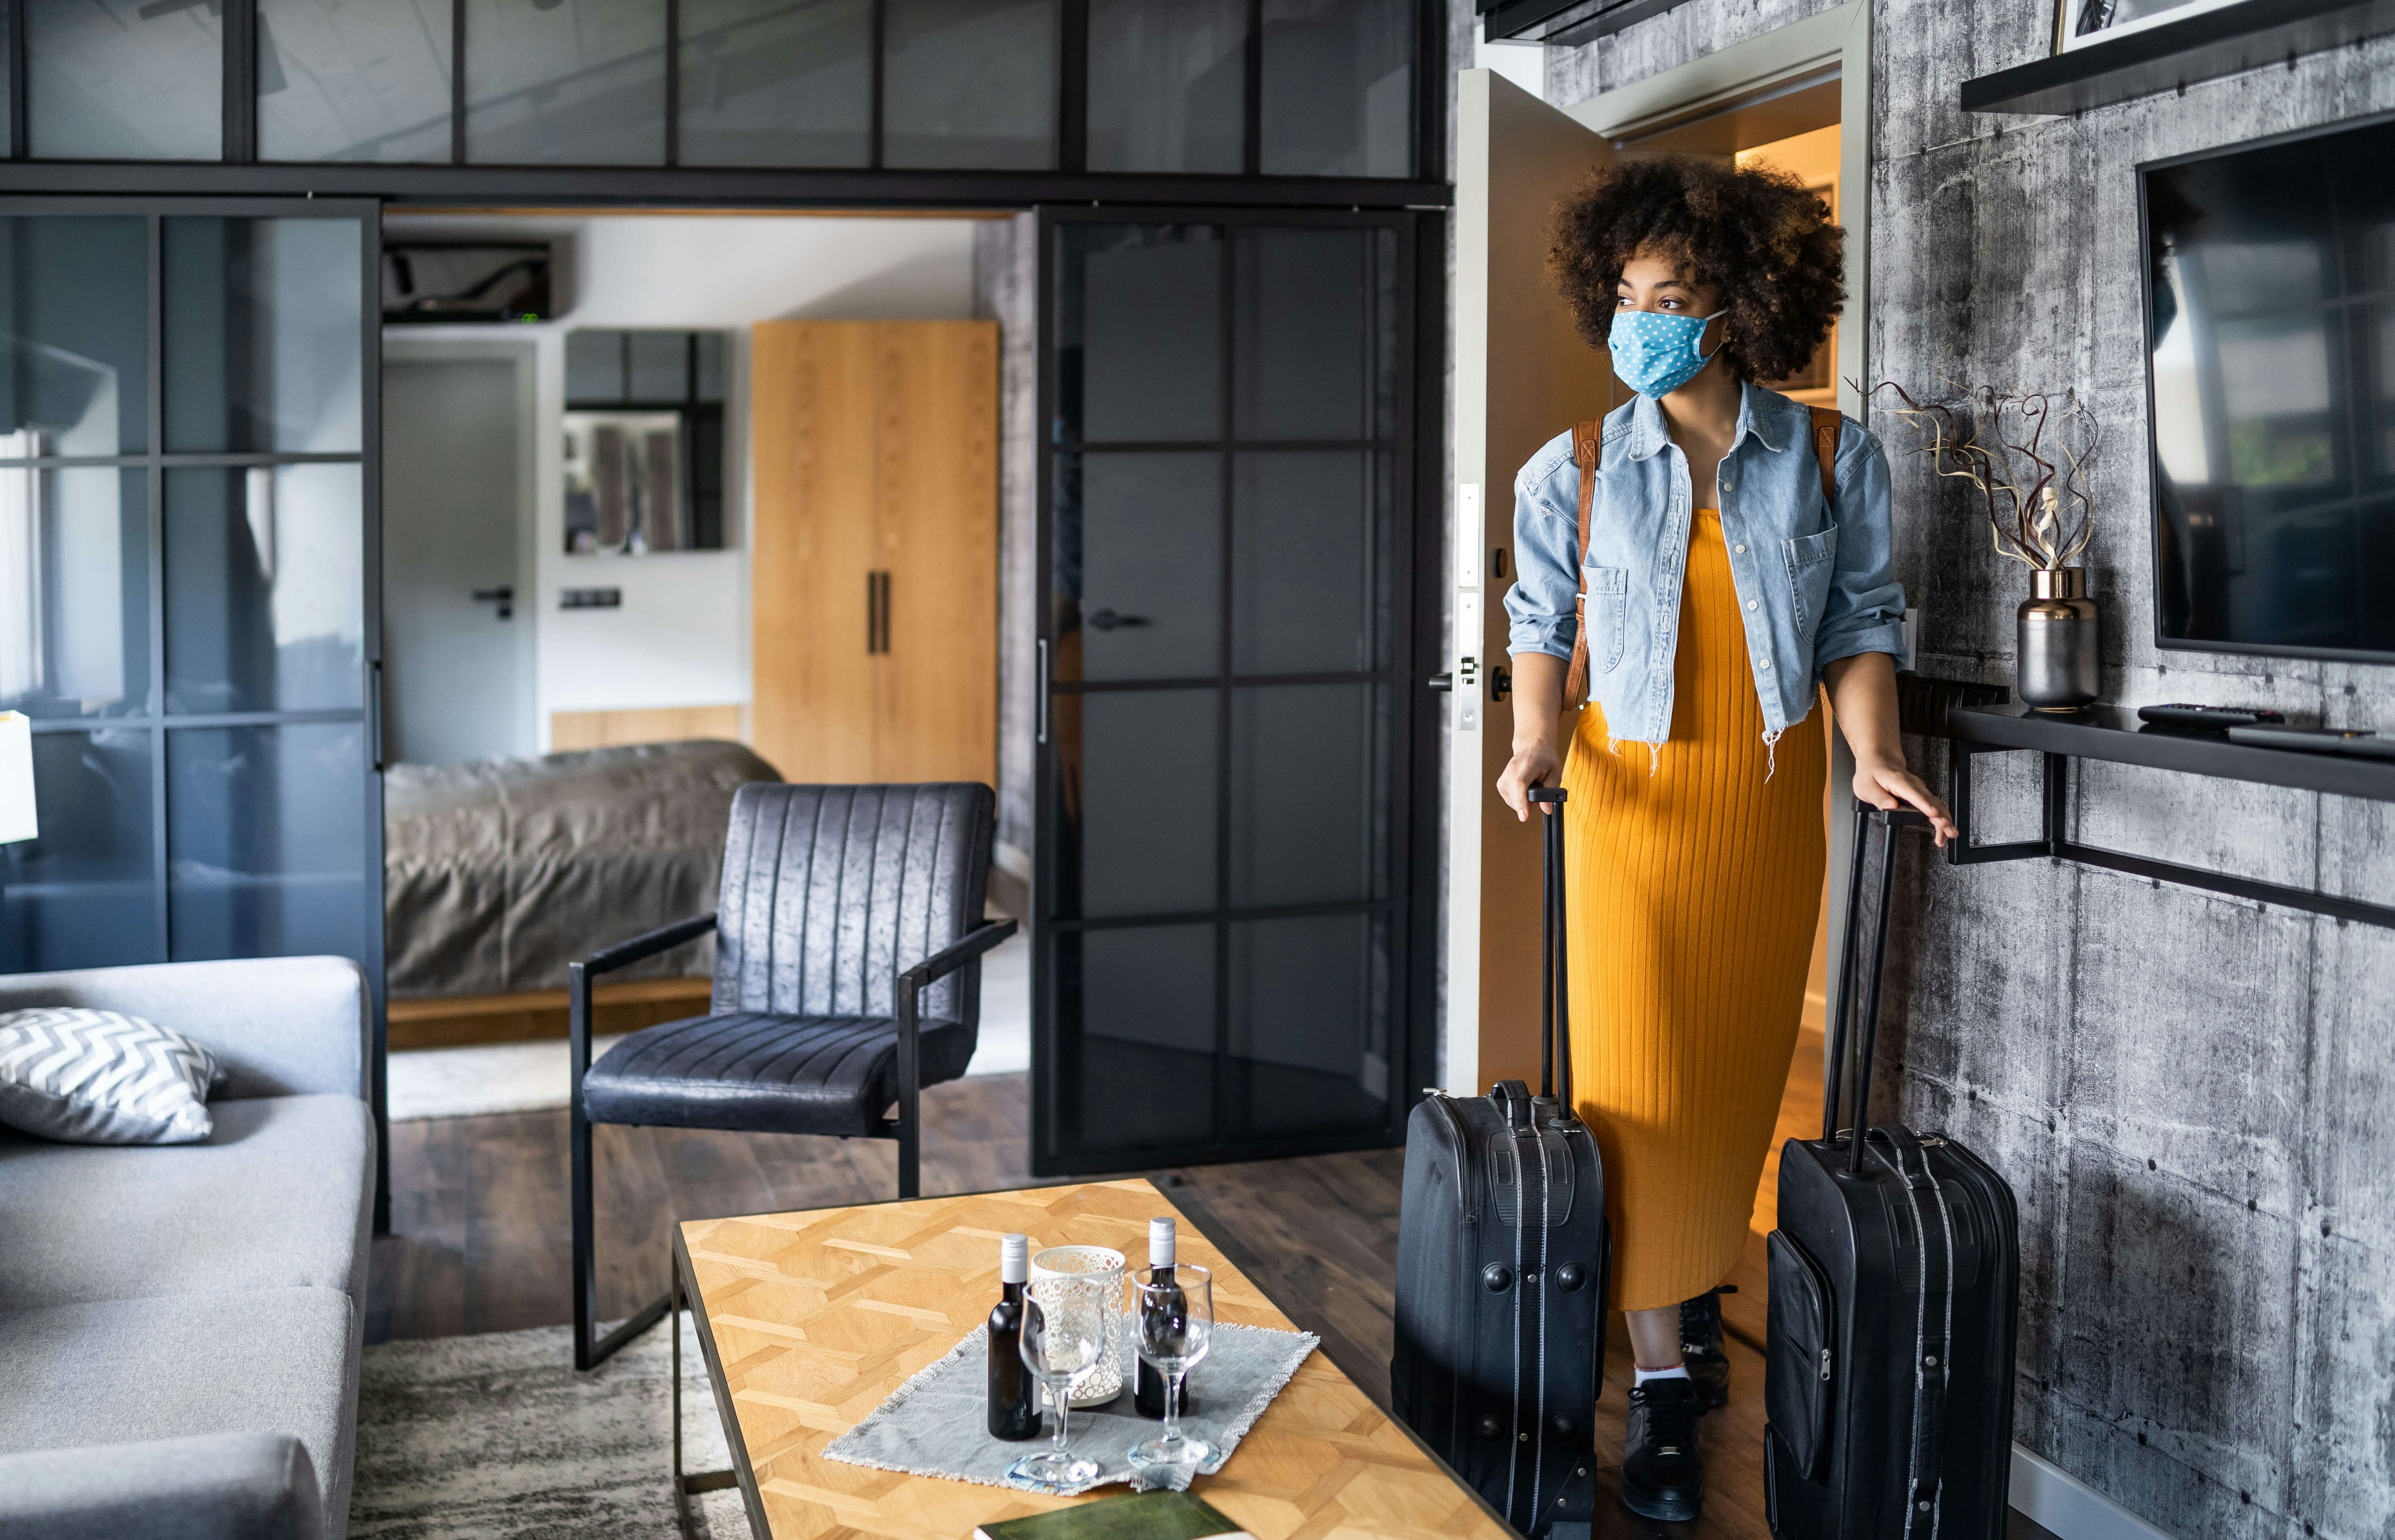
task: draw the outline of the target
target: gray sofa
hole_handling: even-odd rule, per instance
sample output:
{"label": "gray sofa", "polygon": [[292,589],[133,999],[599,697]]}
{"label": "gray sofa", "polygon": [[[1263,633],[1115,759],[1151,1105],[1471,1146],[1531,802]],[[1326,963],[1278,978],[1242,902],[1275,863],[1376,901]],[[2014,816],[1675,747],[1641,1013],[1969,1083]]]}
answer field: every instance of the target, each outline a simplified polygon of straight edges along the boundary
{"label": "gray sofa", "polygon": [[141,1537],[338,1540],[346,1533],[376,1153],[367,1091],[367,994],[362,971],[343,958],[302,958],[177,964],[0,976],[0,1011],[53,1003],[111,1008],[154,1020],[205,1043],[228,1072],[206,1143],[167,1147],[89,1147],[42,1142],[0,1128],[0,1540]]}

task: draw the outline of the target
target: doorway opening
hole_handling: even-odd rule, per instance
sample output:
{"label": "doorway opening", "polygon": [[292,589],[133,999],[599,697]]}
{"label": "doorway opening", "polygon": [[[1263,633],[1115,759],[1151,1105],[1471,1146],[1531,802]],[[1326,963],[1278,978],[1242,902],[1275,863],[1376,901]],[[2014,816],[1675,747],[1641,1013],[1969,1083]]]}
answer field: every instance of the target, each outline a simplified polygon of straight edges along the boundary
{"label": "doorway opening", "polygon": [[[1031,652],[1027,587],[1001,570],[1027,538],[1028,500],[1001,487],[1031,455],[1029,416],[1005,401],[1028,394],[1028,286],[1011,283],[1021,216],[464,207],[384,211],[384,289],[385,894],[393,1119],[563,1106],[566,962],[712,907],[733,789],[745,782],[985,781],[1001,793],[993,907],[1026,918],[1028,741],[1004,741],[1001,675]],[[708,1011],[712,950],[702,941],[615,976],[595,1002],[600,1039]],[[970,1074],[1020,1076],[1030,1065],[1028,942],[1017,939],[985,962],[979,1045]],[[507,306],[484,301],[514,280],[445,271],[483,252],[540,276]]]}
{"label": "doorway opening", "polygon": [[[549,294],[535,318],[386,325],[400,411],[426,369],[468,370],[503,349],[531,360],[523,468],[503,475],[509,434],[464,394],[390,433],[385,554],[390,580],[445,585],[421,626],[385,628],[404,728],[386,780],[391,1045],[402,1053],[563,1036],[566,962],[710,907],[731,788],[768,777],[814,784],[981,780],[999,798],[992,892],[1000,910],[1036,923],[985,962],[976,1074],[1034,1072],[1031,1165],[1055,1172],[1372,1146],[1400,1137],[1421,992],[1415,819],[1413,527],[1421,219],[1406,212],[1164,210],[1100,218],[1078,210],[958,217],[453,208],[386,213],[391,250],[546,250]],[[601,1036],[705,1012],[710,955],[698,942],[603,988]],[[465,707],[527,654],[531,679],[511,724]],[[1338,782],[1336,817],[1284,777],[1298,762]],[[457,538],[469,506],[515,528]],[[478,1110],[518,1095],[476,1073]],[[494,442],[471,454],[442,409]],[[396,1116],[408,1116],[406,1059],[393,1069]],[[562,1095],[544,1046],[540,1104]],[[445,734],[414,722],[422,698]]]}
{"label": "doorway opening", "polygon": [[[1624,155],[1675,153],[1733,160],[1740,168],[1758,166],[1790,173],[1820,196],[1835,219],[1841,211],[1842,131],[1838,71],[1833,68],[1725,102],[1709,103],[1694,114],[1619,141]],[[1760,1345],[1765,1338],[1766,1283],[1765,1239],[1776,1225],[1779,1150],[1787,1138],[1817,1135],[1823,1091],[1830,965],[1831,896],[1826,874],[1800,1029],[1784,1085],[1779,1120],[1759,1181],[1745,1254],[1731,1279],[1740,1293],[1725,1301],[1726,1320]],[[1841,406],[1841,379],[1837,372],[1842,320],[1798,375],[1764,383],[1806,405]],[[1851,779],[1851,763],[1835,758],[1823,788],[1824,831],[1830,831],[1839,790]],[[1816,701],[1827,725],[1833,727],[1825,693]],[[1862,317],[1851,303],[1846,311],[1859,328]],[[1833,841],[1828,869],[1840,868]]]}
{"label": "doorway opening", "polygon": [[[1546,292],[1539,233],[1549,207],[1597,165],[1621,157],[1675,153],[1781,168],[1818,191],[1846,232],[1846,317],[1797,375],[1766,383],[1800,402],[1860,416],[1867,336],[1869,17],[1866,0],[1857,0],[1635,84],[1567,107],[1548,107],[1503,82],[1466,75],[1460,125],[1457,454],[1459,485],[1452,743],[1447,1085],[1469,1093],[1537,1066],[1535,1023],[1537,841],[1493,796],[1512,730],[1501,684],[1505,644],[1502,605],[1515,470],[1561,428],[1627,398],[1627,391],[1577,337],[1568,314]],[[1747,1254],[1730,1278],[1741,1291],[1724,1302],[1729,1326],[1759,1348],[1766,1334],[1763,1238],[1775,1223],[1778,1143],[1819,1128],[1828,964],[1841,944],[1846,866],[1834,856],[1848,837],[1852,758],[1834,731],[1823,795],[1830,852],[1800,1035],[1784,1082],[1780,1125],[1761,1176]]]}

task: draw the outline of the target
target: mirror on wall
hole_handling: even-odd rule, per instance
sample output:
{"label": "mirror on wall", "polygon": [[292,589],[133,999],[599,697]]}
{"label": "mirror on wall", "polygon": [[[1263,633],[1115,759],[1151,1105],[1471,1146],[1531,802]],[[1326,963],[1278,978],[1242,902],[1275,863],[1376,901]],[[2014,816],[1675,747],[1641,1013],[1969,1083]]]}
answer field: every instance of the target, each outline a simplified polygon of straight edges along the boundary
{"label": "mirror on wall", "polygon": [[566,335],[566,409],[563,416],[564,548],[569,554],[647,554],[723,548],[724,423],[724,337],[723,333],[580,328]]}

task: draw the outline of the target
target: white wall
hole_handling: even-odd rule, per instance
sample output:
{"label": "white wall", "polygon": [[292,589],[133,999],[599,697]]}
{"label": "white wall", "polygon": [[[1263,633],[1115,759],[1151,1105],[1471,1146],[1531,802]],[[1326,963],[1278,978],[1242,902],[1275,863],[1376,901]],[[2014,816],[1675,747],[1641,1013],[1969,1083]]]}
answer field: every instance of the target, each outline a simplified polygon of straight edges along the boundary
{"label": "white wall", "polygon": [[[582,217],[420,216],[387,216],[384,240],[541,238],[556,242],[559,320],[536,325],[390,328],[415,345],[436,345],[441,338],[532,339],[536,347],[536,570],[531,577],[537,662],[536,740],[546,750],[551,711],[748,703],[749,697],[748,325],[765,319],[963,319],[973,315],[973,220],[960,219],[652,214]],[[578,327],[718,328],[728,332],[726,549],[639,556],[566,554],[562,550],[563,336]],[[567,587],[619,587],[621,609],[562,612],[558,593]]]}

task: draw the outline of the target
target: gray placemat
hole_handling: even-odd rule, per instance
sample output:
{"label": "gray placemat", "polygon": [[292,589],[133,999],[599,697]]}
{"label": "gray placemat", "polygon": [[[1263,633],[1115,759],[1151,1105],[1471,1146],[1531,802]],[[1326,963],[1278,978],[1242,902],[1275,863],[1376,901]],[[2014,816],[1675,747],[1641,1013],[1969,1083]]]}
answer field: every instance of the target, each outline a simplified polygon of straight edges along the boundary
{"label": "gray placemat", "polygon": [[[828,1458],[880,1469],[1006,1486],[1005,1469],[1015,1458],[1050,1448],[1047,1431],[1038,1440],[1009,1443],[986,1433],[986,1328],[975,1327],[950,1352],[908,1379],[868,1416],[824,1449]],[[1218,1454],[1202,1474],[1216,1470],[1320,1340],[1312,1334],[1216,1322],[1211,1352],[1189,1375],[1190,1410],[1180,1419],[1185,1435],[1211,1442]],[[1128,1390],[1105,1407],[1072,1411],[1068,1449],[1099,1464],[1100,1475],[1078,1492],[1115,1482],[1162,1485],[1152,1474],[1134,1472],[1128,1460],[1130,1447],[1158,1435],[1161,1424],[1136,1414]],[[1186,1486],[1188,1473],[1181,1471],[1171,1485]]]}

